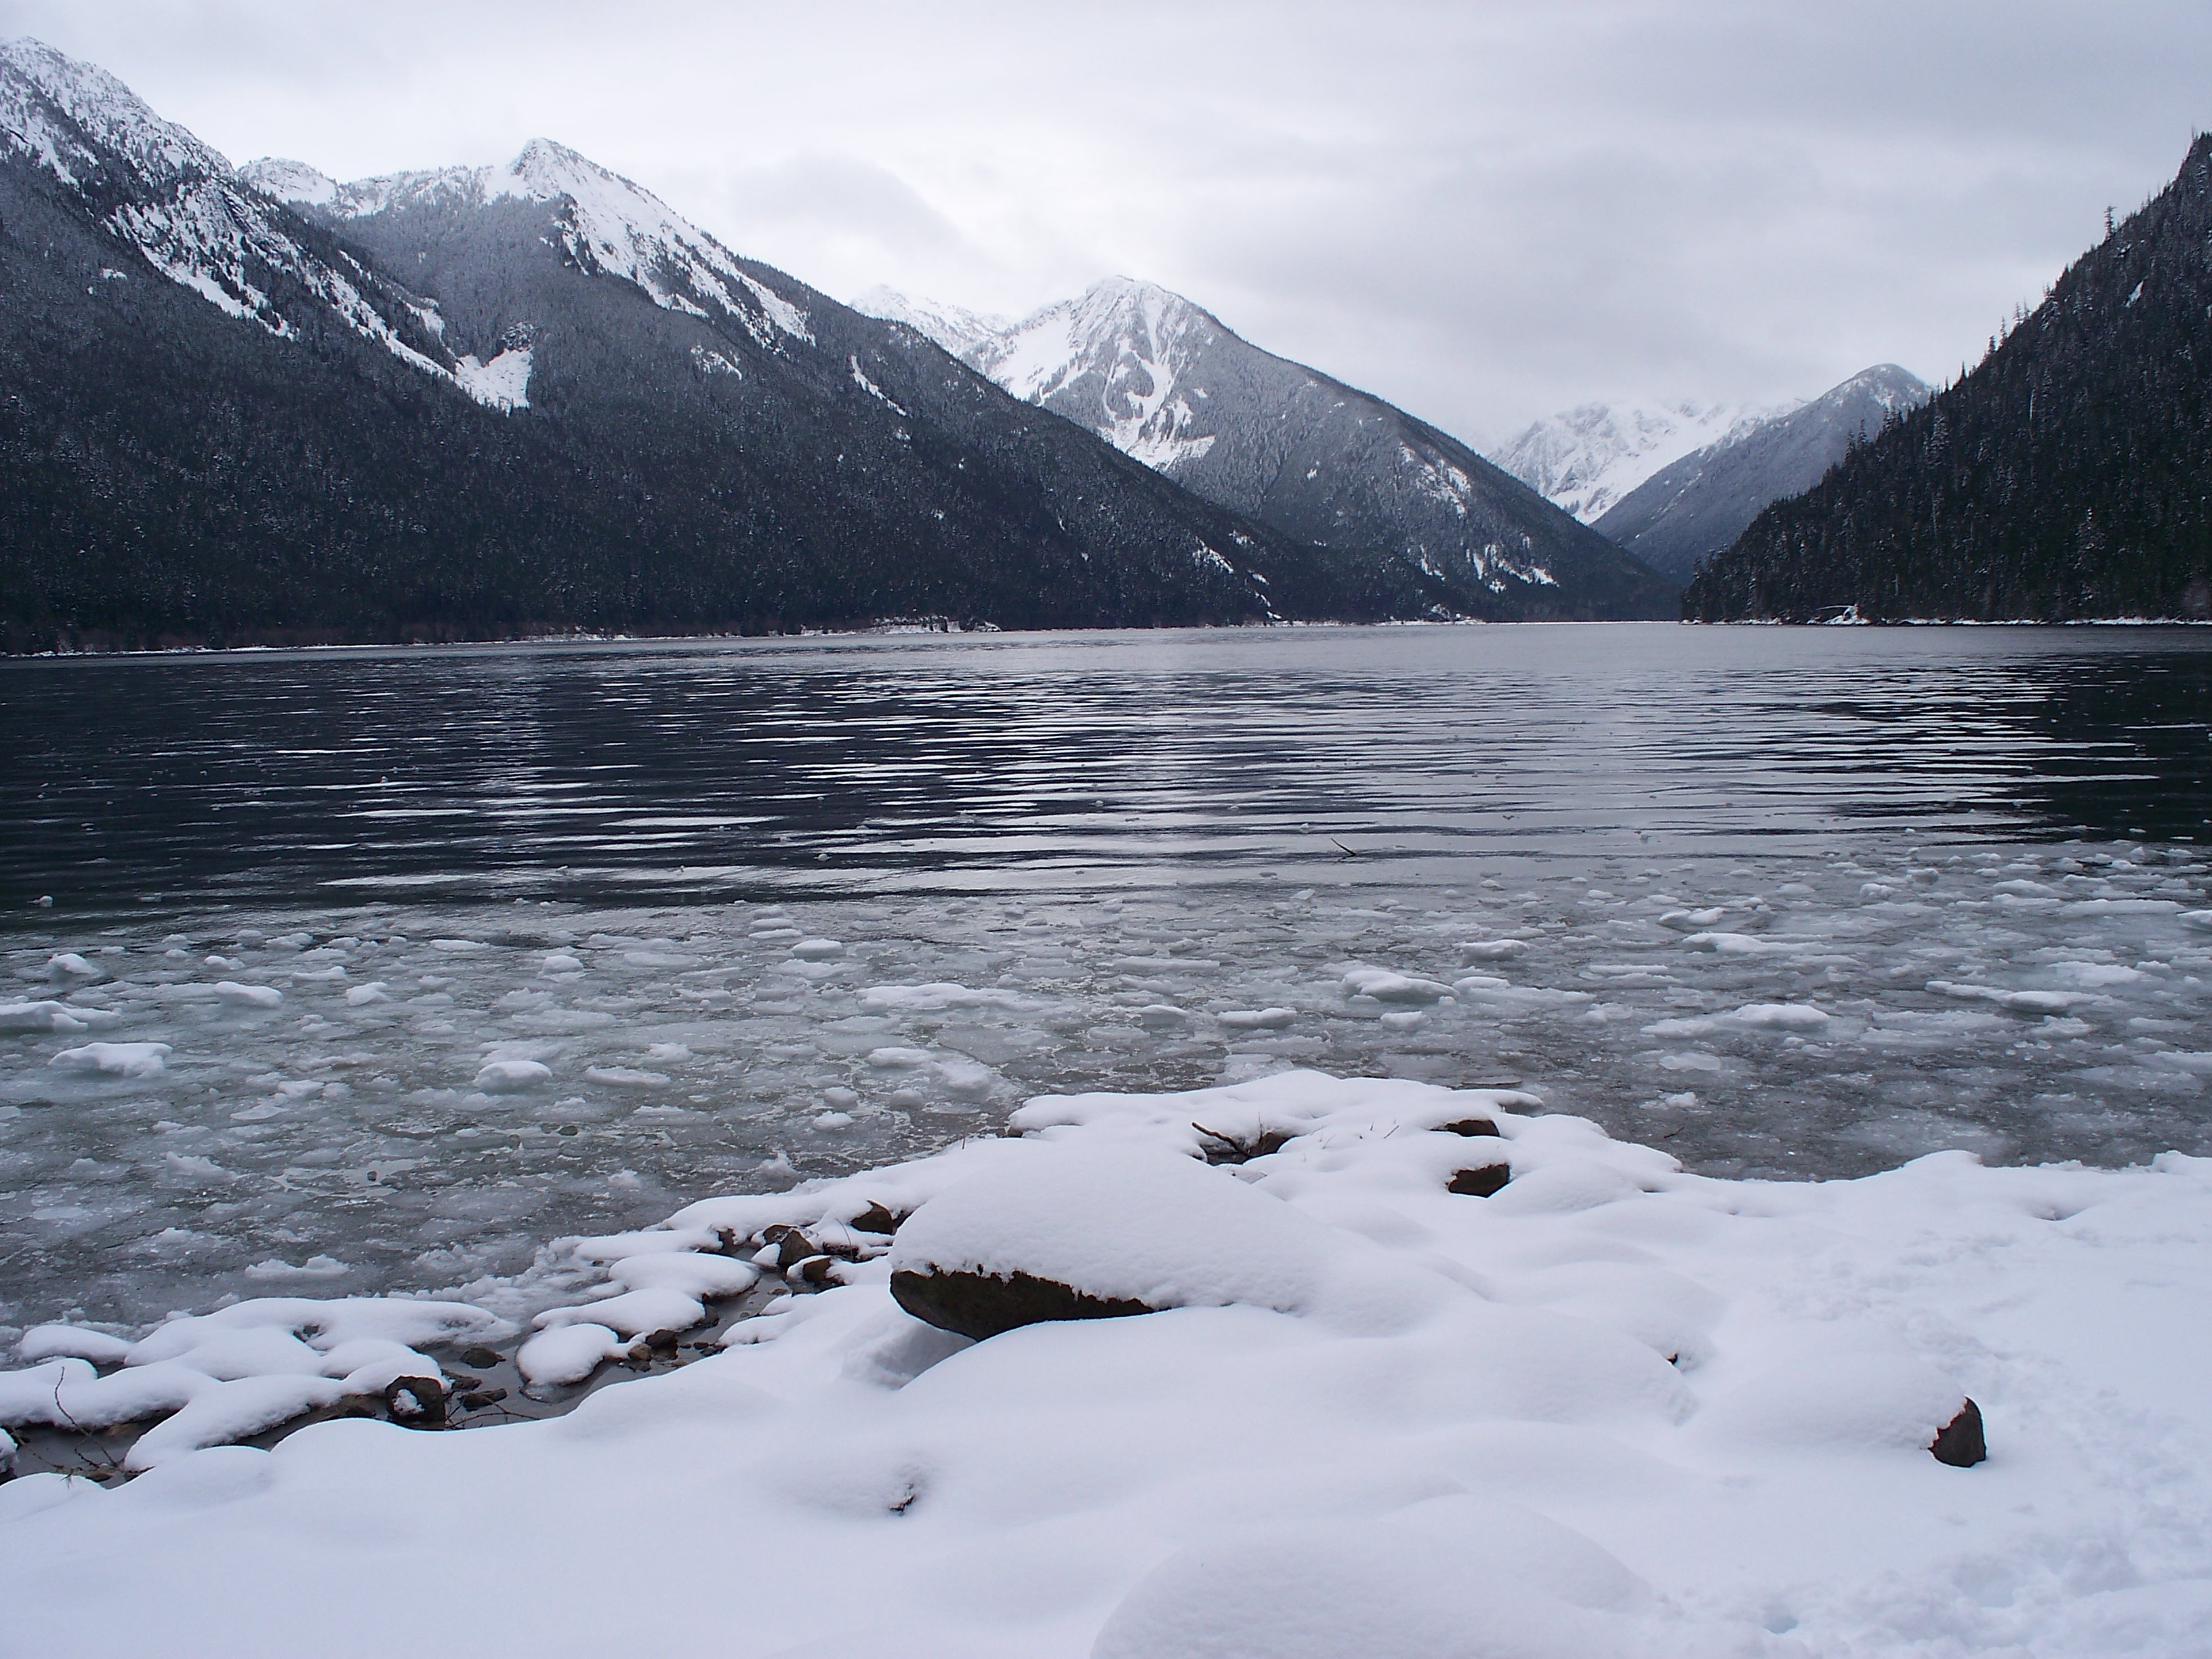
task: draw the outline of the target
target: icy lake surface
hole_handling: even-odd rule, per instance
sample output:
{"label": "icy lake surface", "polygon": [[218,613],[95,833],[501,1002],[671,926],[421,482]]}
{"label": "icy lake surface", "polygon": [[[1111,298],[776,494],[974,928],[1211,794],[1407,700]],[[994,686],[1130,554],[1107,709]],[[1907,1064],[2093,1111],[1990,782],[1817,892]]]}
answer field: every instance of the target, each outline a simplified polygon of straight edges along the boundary
{"label": "icy lake surface", "polygon": [[1295,1066],[1467,1085],[1512,1083],[1711,1174],[1857,1175],[1947,1146],[1997,1160],[2129,1164],[2165,1149],[2212,1152],[2212,633],[2161,629],[1801,630],[1529,626],[244,654],[0,665],[0,1327],[61,1316],[137,1324],[223,1297],[464,1287],[521,1273],[555,1236],[652,1222],[708,1193],[770,1190],[997,1131],[1022,1100],[1052,1091],[1181,1089]]}

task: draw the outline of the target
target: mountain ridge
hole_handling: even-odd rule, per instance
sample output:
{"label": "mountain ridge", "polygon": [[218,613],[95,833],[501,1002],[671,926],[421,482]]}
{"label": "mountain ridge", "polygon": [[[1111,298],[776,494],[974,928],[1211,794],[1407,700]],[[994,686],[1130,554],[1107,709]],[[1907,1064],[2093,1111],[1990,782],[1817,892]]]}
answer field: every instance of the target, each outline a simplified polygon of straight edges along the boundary
{"label": "mountain ridge", "polygon": [[2212,241],[2212,135],[2198,135],[2172,182],[2074,263],[1964,378],[1887,424],[1802,495],[1770,505],[1729,549],[1709,561],[1684,597],[1685,615],[1700,620],[1809,620],[1839,612],[1864,620],[2037,620],[2212,617],[2212,277],[2203,251]]}
{"label": "mountain ridge", "polygon": [[[1427,578],[1465,585],[1476,613],[1498,619],[1547,617],[1650,617],[1671,614],[1673,586],[1437,428],[1322,372],[1254,346],[1192,301],[1156,284],[1116,276],[979,337],[945,326],[930,336],[1014,395],[1065,416],[1206,499],[1313,544],[1339,550],[1377,549]],[[925,334],[947,308],[879,289],[866,298]]]}
{"label": "mountain ridge", "polygon": [[9,647],[483,637],[562,631],[759,631],[924,616],[1018,627],[1454,615],[1454,586],[1362,553],[1324,553],[1192,495],[1066,422],[1020,403],[911,332],[854,313],[789,276],[725,250],[645,190],[548,141],[491,168],[450,168],[344,186],[300,162],[240,169],[148,108],[114,78],[29,41],[0,48],[0,632]]}
{"label": "mountain ridge", "polygon": [[1666,574],[1686,583],[1706,557],[1732,544],[1766,505],[1810,489],[1857,441],[1877,432],[1891,415],[1918,405],[1933,389],[1894,363],[1860,371],[1818,397],[1764,419],[1736,422],[1723,438],[1662,468],[1620,498],[1595,522],[1594,528]]}

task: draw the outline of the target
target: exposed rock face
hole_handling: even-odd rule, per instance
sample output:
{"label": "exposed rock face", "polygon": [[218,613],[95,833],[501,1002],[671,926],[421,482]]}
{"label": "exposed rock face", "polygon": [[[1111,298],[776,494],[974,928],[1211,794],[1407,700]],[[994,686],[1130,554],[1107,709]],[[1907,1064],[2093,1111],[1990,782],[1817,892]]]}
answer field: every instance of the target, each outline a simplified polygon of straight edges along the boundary
{"label": "exposed rock face", "polygon": [[1969,1468],[1986,1460],[1987,1451],[1983,1417],[1978,1404],[1969,1396],[1959,1413],[1939,1430],[1929,1449],[1937,1462],[1954,1467]]}
{"label": "exposed rock face", "polygon": [[895,1272],[890,1282],[892,1295],[906,1310],[931,1326],[978,1340],[1025,1325],[1048,1322],[1134,1316],[1159,1310],[1136,1299],[1097,1297],[1063,1284],[1018,1271],[1002,1275],[969,1272]]}
{"label": "exposed rock face", "polygon": [[1488,1198],[1503,1189],[1510,1181],[1510,1168],[1503,1163],[1459,1170],[1451,1176],[1446,1189],[1455,1194]]}

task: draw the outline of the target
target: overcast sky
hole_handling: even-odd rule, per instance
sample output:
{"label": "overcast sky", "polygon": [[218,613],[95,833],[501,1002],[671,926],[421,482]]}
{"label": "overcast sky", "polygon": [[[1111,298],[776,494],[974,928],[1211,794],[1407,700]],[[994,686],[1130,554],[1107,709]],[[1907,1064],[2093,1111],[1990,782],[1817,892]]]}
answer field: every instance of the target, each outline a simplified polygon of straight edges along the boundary
{"label": "overcast sky", "polygon": [[1021,312],[1119,271],[1186,293],[1254,342],[1372,390],[1477,442],[1584,400],[1778,402],[1887,359],[1936,380],[1978,355],[1998,320],[2100,236],[2106,206],[2131,209],[2173,175],[2196,127],[2212,125],[2212,5],[2203,0],[2088,3],[1685,0],[1683,3],[879,3],[875,0],[684,5],[392,0],[362,6],[281,0],[0,0],[0,34],[28,33],[104,66],[234,159],[290,155],[341,177],[512,155],[531,136],[553,137],[640,182],[733,246],[845,299],[878,282],[985,309]]}

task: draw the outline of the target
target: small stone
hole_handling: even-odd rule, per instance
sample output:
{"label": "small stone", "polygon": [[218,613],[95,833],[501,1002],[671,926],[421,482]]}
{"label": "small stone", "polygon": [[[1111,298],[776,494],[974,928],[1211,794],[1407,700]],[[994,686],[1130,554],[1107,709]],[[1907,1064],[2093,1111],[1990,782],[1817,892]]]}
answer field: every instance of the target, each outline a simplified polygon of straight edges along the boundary
{"label": "small stone", "polygon": [[848,1224],[853,1231],[887,1236],[895,1233],[903,1217],[895,1215],[881,1201],[872,1202],[862,1212]]}
{"label": "small stone", "polygon": [[385,1405],[393,1421],[416,1427],[443,1426],[447,1416],[447,1395],[442,1385],[435,1378],[404,1376],[394,1379],[383,1391]]}
{"label": "small stone", "polygon": [[1448,1191],[1455,1194],[1487,1198],[1504,1188],[1510,1179],[1510,1165],[1498,1164],[1463,1170],[1454,1174],[1448,1183]]}
{"label": "small stone", "polygon": [[1937,1462],[1956,1468],[1969,1468],[1986,1460],[1987,1453],[1984,1421],[1978,1405],[1969,1396],[1960,1412],[1937,1432],[1929,1449]]}
{"label": "small stone", "polygon": [[1500,1131],[1493,1120],[1485,1117],[1470,1117],[1438,1126],[1440,1131],[1468,1138],[1487,1137],[1499,1137]]}
{"label": "small stone", "polygon": [[460,1350],[458,1357],[463,1364],[480,1369],[492,1369],[502,1363],[502,1357],[498,1352],[484,1346],[477,1346]]}
{"label": "small stone", "polygon": [[781,1269],[787,1270],[806,1258],[820,1253],[818,1245],[800,1228],[783,1224],[777,1224],[764,1229],[763,1235],[764,1243],[776,1248],[775,1265]]}
{"label": "small stone", "polygon": [[459,1395],[459,1403],[465,1410],[482,1410],[507,1398],[508,1391],[502,1388],[475,1389]]}

